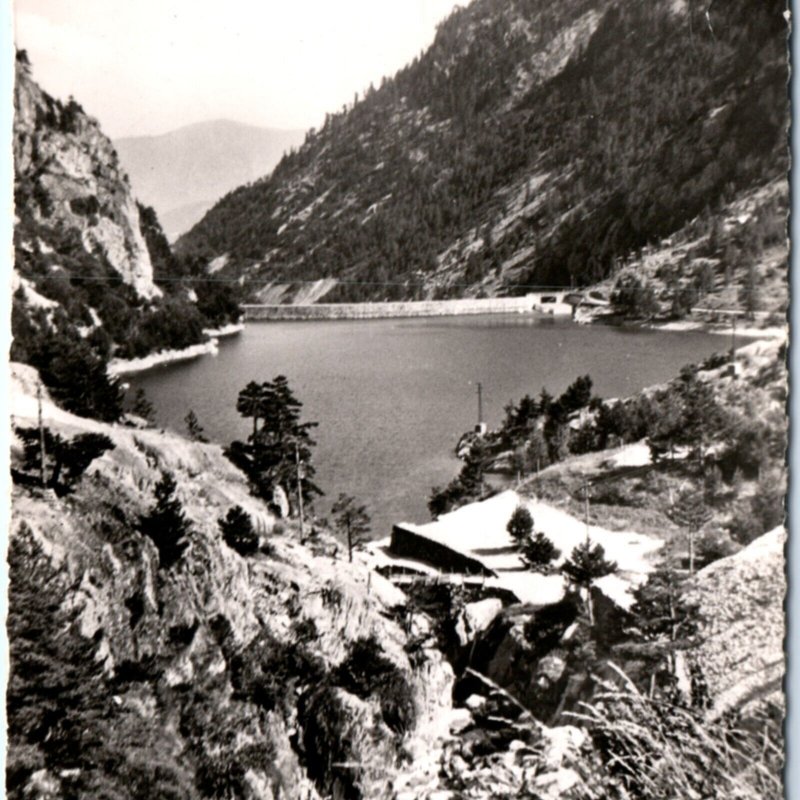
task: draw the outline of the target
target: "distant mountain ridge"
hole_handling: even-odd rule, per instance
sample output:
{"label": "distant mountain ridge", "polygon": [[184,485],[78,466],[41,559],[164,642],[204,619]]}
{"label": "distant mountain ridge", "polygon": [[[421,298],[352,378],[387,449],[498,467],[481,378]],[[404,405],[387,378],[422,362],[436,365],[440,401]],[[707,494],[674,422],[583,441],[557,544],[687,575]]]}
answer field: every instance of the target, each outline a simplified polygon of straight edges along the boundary
{"label": "distant mountain ridge", "polygon": [[[304,282],[331,279],[324,301],[519,294],[531,285],[587,284],[601,280],[680,230],[695,247],[724,222],[722,209],[786,174],[787,77],[785,5],[777,0],[738,0],[706,7],[687,0],[656,0],[647,4],[612,0],[476,0],[441,22],[433,45],[415,61],[342,112],[328,115],[321,131],[310,130],[299,152],[284,157],[270,177],[232,191],[177,243],[177,251],[210,260],[227,254],[226,275],[248,280],[252,296],[279,291],[286,302],[296,297]],[[733,280],[762,249],[749,233],[727,230],[696,255],[713,260],[720,279],[732,270]],[[697,279],[695,259],[674,263],[679,282]],[[788,188],[765,214],[778,221],[788,196]]]}
{"label": "distant mountain ridge", "polygon": [[286,151],[302,142],[303,131],[265,128],[222,119],[188,125],[161,135],[120,138],[114,142],[122,164],[130,176],[134,191],[141,200],[155,209],[169,238],[184,232],[200,219],[205,211],[231,189],[267,175]]}

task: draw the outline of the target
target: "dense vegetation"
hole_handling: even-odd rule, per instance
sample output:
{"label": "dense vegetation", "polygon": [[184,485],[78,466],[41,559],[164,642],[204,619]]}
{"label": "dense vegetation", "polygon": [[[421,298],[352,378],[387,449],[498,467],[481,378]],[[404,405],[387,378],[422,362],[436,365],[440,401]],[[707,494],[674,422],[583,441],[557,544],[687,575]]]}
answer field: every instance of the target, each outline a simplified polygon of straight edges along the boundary
{"label": "dense vegetation", "polygon": [[[310,501],[322,492],[313,481],[315,469],[312,463],[312,451],[315,444],[309,432],[319,423],[301,421],[302,404],[294,395],[285,376],[279,375],[273,380],[259,384],[253,380],[238,394],[237,410],[242,416],[253,420],[253,429],[245,442],[235,440],[225,451],[227,456],[248,478],[254,494],[269,502],[273,499],[273,492],[279,487],[289,496],[294,495],[295,501]],[[298,495],[298,488],[302,495],[302,500]]]}
{"label": "dense vegetation", "polygon": [[[19,96],[27,97],[36,112],[29,117],[19,113],[15,121],[14,144],[25,155],[15,160],[14,269],[18,285],[13,298],[11,359],[36,366],[56,401],[72,412],[105,420],[117,419],[122,411],[118,385],[105,374],[110,357],[137,358],[162,349],[180,349],[205,340],[203,329],[239,319],[236,291],[228,284],[208,283],[205,269],[192,259],[179,260],[172,254],[153,209],[139,206],[139,231],[132,230],[136,217],[128,216],[129,188],[110,143],[74,100],[64,104],[40,90],[32,80],[26,54],[17,53]],[[92,232],[112,229],[129,257],[141,232],[153,267],[154,279],[164,296],[148,299],[122,279],[103,247],[93,242]],[[68,162],[75,149],[89,160],[94,183],[75,186],[73,177],[53,169],[52,151],[64,152]]]}
{"label": "dense vegetation", "polygon": [[[370,87],[354,105],[328,116],[321,131],[309,131],[305,145],[284,158],[271,177],[228,194],[179,244],[179,250],[208,258],[229,252],[232,258],[227,270],[259,282],[309,280],[335,275],[342,280],[326,300],[414,298],[438,286],[438,293],[457,294],[489,277],[506,283],[505,292],[523,292],[525,285],[584,283],[602,278],[641,249],[696,219],[706,235],[717,222],[720,204],[785,172],[786,79],[785,28],[782,3],[737,1],[724,6],[659,2],[635,4],[579,0],[554,5],[537,0],[479,0],[444,20],[430,49],[378,89]],[[574,24],[579,29],[593,11],[600,16],[595,30],[573,50],[556,36]],[[460,239],[454,273],[443,283],[432,277],[440,255]],[[563,70],[547,71],[563,50],[571,57]]]}
{"label": "dense vegetation", "polygon": [[[594,503],[615,506],[642,505],[650,509],[667,502],[663,496],[664,480],[676,482],[663,511],[667,519],[687,534],[689,568],[728,554],[784,521],[786,429],[778,404],[786,394],[780,383],[785,353],[781,347],[776,362],[765,365],[755,379],[738,382],[723,394],[718,381],[731,370],[728,353],[710,357],[704,364],[684,367],[677,379],[662,387],[620,400],[605,401],[593,395],[590,376],[580,377],[557,399],[543,389],[538,399],[528,395],[508,405],[502,426],[481,436],[467,433],[459,446],[464,463],[459,475],[444,488],[434,487],[428,505],[433,517],[488,495],[484,476],[489,471],[509,474],[522,481],[532,476],[534,490],[540,491],[539,472],[573,455],[596,452],[642,440],[648,445],[652,462],[645,471],[632,470],[630,486],[623,470],[600,480],[590,488]],[[570,487],[554,478],[556,496],[572,496],[582,512],[587,485]],[[634,484],[640,487],[634,498],[630,490]]]}
{"label": "dense vegetation", "polygon": [[12,476],[16,482],[28,484],[39,483],[55,490],[57,494],[67,494],[80,479],[93,460],[115,447],[114,443],[105,435],[96,433],[84,433],[68,439],[46,427],[41,429],[34,427],[15,427],[15,433],[23,443],[21,470],[12,469]]}

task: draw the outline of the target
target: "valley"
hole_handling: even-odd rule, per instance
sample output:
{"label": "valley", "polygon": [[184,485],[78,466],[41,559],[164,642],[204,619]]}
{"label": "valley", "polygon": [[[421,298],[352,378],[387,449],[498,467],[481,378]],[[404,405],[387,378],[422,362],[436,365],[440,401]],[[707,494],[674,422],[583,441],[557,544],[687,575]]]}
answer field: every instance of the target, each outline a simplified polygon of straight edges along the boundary
{"label": "valley", "polygon": [[[20,0],[22,26],[41,62],[92,88],[84,102],[131,130],[168,130],[163,135],[111,138],[73,95],[62,101],[37,82],[37,65],[17,41],[12,139],[14,198],[11,334],[5,795],[14,800],[774,800],[784,796],[789,305],[787,19],[777,1],[477,0],[450,9],[433,31],[400,3],[391,36],[426,43],[404,67],[378,81],[363,66],[391,45],[348,4],[293,7],[147,5],[60,7]],[[322,120],[306,131],[245,125],[231,120],[301,119]],[[329,107],[339,78],[362,70],[365,78]],[[280,96],[286,109],[261,107]]]}

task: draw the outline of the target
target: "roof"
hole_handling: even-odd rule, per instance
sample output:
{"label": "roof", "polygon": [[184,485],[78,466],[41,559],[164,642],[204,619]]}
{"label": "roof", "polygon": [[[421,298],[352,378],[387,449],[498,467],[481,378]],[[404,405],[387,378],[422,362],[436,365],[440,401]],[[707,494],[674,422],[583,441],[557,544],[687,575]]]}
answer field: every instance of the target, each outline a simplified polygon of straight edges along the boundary
{"label": "roof", "polygon": [[[539,500],[523,498],[510,489],[483,501],[466,505],[427,524],[402,523],[394,528],[400,532],[404,530],[448,548],[464,557],[477,560],[498,577],[487,578],[486,585],[494,585],[514,593],[522,603],[546,604],[557,601],[563,595],[564,581],[560,574],[544,575],[527,570],[520,557],[518,547],[506,530],[507,522],[518,505],[524,505],[532,513],[535,531],[545,533],[562,552],[560,564],[587,535],[587,525],[571,515]],[[632,585],[638,584],[652,568],[648,557],[662,546],[661,540],[633,532],[614,532],[591,524],[588,528],[589,539],[602,545],[608,558],[617,562],[620,572],[599,580],[596,585],[609,597],[623,607],[629,607],[631,600],[628,591]],[[380,558],[383,564],[395,557],[388,548],[386,540],[372,544],[375,555],[380,549]],[[397,562],[418,568],[420,563],[405,555]]]}

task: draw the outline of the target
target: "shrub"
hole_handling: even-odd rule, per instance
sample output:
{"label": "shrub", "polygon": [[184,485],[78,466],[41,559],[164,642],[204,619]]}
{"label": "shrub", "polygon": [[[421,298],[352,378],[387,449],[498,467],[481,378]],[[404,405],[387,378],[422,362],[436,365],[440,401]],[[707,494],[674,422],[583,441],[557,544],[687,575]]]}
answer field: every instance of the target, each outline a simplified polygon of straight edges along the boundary
{"label": "shrub", "polygon": [[544,533],[538,532],[535,536],[527,541],[523,546],[522,556],[525,563],[532,568],[545,568],[560,557],[561,552]]}
{"label": "shrub", "polygon": [[722,558],[732,555],[740,549],[724,531],[712,531],[703,535],[697,542],[697,555],[699,563],[704,566]]}
{"label": "shrub", "polygon": [[652,317],[658,310],[658,305],[653,287],[639,276],[629,272],[617,278],[610,297],[610,301],[614,312],[627,317]]}
{"label": "shrub", "polygon": [[230,662],[231,683],[238,698],[252,701],[267,711],[277,710],[288,711],[290,699],[296,688],[319,684],[325,676],[325,668],[321,659],[311,653],[303,642],[283,642],[275,638],[269,632],[265,631],[240,651],[232,655]]}
{"label": "shrub", "polygon": [[377,695],[384,721],[389,728],[396,733],[403,733],[409,729],[415,719],[415,711],[411,687],[404,673],[385,656],[378,642],[374,637],[356,640],[350,647],[348,656],[335,672],[334,681],[343,688],[361,698]]}
{"label": "shrub", "polygon": [[[44,428],[44,437],[47,472],[47,485],[55,489],[60,494],[68,492],[81,477],[93,461],[107,451],[116,447],[111,439],[104,435],[95,433],[80,434],[68,440],[53,432],[48,428]],[[41,470],[41,449],[40,432],[37,427],[16,427],[15,432],[23,440],[23,469],[27,471],[29,479],[39,477]]]}
{"label": "shrub", "polygon": [[300,698],[298,709],[298,721],[301,728],[303,749],[307,756],[306,767],[309,776],[315,783],[324,797],[335,797],[344,800],[360,800],[363,796],[360,785],[360,771],[352,768],[342,769],[336,765],[349,763],[356,748],[349,712],[335,688],[327,682]]}
{"label": "shrub", "polygon": [[522,545],[530,536],[533,530],[534,524],[533,518],[529,510],[524,506],[519,505],[513,512],[508,522],[506,529],[509,534],[518,544]]}
{"label": "shrub", "polygon": [[81,416],[92,417],[105,421],[117,421],[122,414],[122,391],[118,380],[107,375],[105,362],[95,353],[87,342],[48,330],[44,333],[38,332],[26,343],[27,351],[25,360],[38,369],[43,382],[48,388],[54,400],[67,410]]}
{"label": "shrub", "polygon": [[188,546],[187,536],[191,529],[189,522],[184,513],[179,499],[175,496],[176,482],[169,472],[164,471],[160,480],[155,487],[155,496],[156,502],[148,514],[140,518],[140,531],[153,541],[159,552],[160,568],[168,569],[179,561]]}
{"label": "shrub", "polygon": [[253,527],[251,518],[239,505],[228,510],[226,517],[218,519],[218,523],[224,540],[227,545],[243,556],[251,555],[258,550],[259,538]]}

